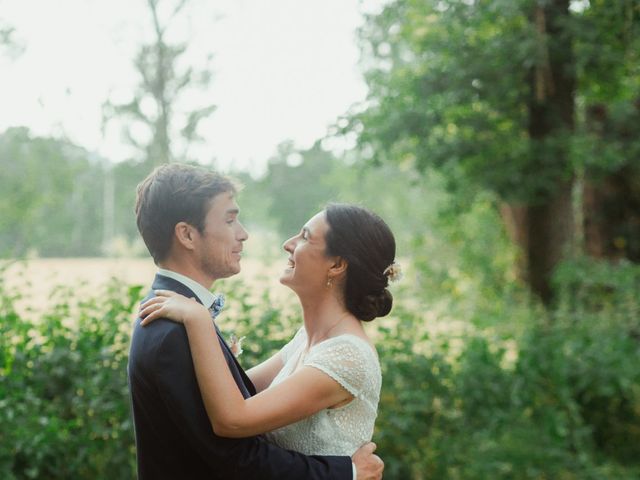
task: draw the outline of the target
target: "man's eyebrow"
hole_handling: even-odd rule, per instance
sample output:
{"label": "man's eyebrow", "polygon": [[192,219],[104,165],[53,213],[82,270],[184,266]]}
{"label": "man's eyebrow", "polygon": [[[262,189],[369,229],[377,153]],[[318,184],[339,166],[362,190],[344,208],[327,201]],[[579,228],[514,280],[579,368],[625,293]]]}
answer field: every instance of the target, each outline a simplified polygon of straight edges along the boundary
{"label": "man's eyebrow", "polygon": [[307,236],[311,235],[311,232],[309,228],[305,226],[302,229],[303,232],[307,234]]}

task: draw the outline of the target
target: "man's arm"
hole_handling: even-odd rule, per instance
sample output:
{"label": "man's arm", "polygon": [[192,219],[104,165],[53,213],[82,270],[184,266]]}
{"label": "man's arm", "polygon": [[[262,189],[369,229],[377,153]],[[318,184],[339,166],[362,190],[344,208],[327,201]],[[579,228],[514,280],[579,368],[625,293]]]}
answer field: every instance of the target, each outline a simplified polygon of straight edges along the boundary
{"label": "man's arm", "polygon": [[275,377],[284,366],[280,352],[278,351],[268,359],[261,363],[253,367],[246,372],[249,377],[256,388],[257,393],[266,389],[272,382]]}

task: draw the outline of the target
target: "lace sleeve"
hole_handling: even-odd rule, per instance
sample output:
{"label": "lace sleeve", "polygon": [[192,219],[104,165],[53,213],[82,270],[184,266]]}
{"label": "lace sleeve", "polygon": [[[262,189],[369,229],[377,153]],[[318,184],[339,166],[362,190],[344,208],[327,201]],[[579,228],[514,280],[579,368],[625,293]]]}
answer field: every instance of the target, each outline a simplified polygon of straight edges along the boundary
{"label": "lace sleeve", "polygon": [[302,326],[294,336],[280,351],[281,356],[284,364],[286,364],[291,356],[298,348],[304,341],[306,337],[306,332]]}
{"label": "lace sleeve", "polygon": [[379,388],[379,366],[377,358],[370,346],[363,340],[351,335],[342,335],[323,342],[311,350],[304,362],[305,365],[314,367],[324,372],[335,380],[354,396],[360,398],[364,397],[370,399]]}

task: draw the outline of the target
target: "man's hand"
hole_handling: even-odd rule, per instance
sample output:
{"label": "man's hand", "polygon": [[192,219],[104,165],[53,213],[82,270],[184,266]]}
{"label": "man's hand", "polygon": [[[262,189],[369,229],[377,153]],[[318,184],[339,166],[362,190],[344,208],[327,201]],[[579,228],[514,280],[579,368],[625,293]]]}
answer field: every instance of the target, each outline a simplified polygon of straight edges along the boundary
{"label": "man's hand", "polygon": [[382,479],[382,475],[384,468],[384,463],[378,456],[373,453],[376,449],[376,443],[369,442],[358,449],[352,457],[352,461],[356,465],[357,475],[357,480],[378,480]]}

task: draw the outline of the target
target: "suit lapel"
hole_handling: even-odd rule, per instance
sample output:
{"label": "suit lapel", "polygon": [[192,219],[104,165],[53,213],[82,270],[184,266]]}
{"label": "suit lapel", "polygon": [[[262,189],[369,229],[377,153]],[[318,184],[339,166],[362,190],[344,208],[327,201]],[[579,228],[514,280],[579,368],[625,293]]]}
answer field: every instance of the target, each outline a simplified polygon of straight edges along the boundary
{"label": "suit lapel", "polygon": [[[215,325],[216,332],[224,355],[230,370],[244,397],[247,398],[256,394],[255,387],[241,366],[236,359],[223,337],[217,325]],[[152,287],[154,291],[159,289],[170,290],[190,298],[194,297],[198,303],[201,303],[197,296],[187,287],[183,284],[171,278],[156,274]],[[146,298],[150,298],[155,295],[151,291]]]}
{"label": "suit lapel", "polygon": [[223,337],[217,325],[215,325],[216,331],[228,363],[231,358],[233,362],[245,385],[246,385],[249,395],[244,398],[257,394],[256,393],[255,387],[238,361]]}

